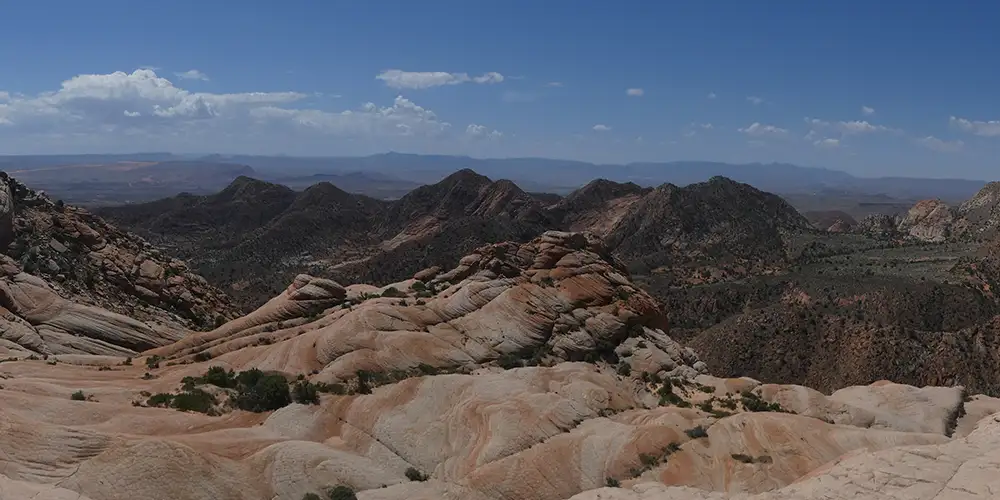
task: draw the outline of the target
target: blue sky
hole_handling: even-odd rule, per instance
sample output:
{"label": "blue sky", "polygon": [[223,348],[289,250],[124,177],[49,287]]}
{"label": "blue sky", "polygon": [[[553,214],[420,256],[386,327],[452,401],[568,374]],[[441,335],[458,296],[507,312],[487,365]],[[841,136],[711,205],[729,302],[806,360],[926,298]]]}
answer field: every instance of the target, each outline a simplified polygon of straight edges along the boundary
{"label": "blue sky", "polygon": [[777,0],[761,3],[727,1],[627,2],[546,0],[493,2],[427,1],[144,2],[92,1],[7,2],[0,40],[0,154],[163,151],[355,156],[391,150],[495,157],[538,156],[612,162],[700,159],[736,162],[781,161],[840,169],[861,175],[997,178],[1000,153],[999,38],[994,35],[1000,4],[988,2],[877,2],[848,0],[823,4]]}

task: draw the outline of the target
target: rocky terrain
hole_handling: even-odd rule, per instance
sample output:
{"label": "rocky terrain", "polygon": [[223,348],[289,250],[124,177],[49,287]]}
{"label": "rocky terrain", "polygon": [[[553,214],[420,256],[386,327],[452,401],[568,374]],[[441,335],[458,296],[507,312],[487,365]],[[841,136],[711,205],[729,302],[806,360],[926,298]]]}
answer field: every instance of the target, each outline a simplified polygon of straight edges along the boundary
{"label": "rocky terrain", "polygon": [[38,354],[75,353],[104,354],[130,354],[180,339],[187,330],[209,329],[236,316],[226,296],[189,269],[185,263],[169,257],[138,237],[118,230],[85,210],[64,205],[30,190],[6,174],[0,173],[0,243],[6,251],[0,257],[0,344]]}
{"label": "rocky terrain", "polygon": [[412,278],[384,286],[349,285],[301,274],[279,295],[248,315],[135,356],[55,354],[43,359],[0,345],[0,375],[0,494],[4,498],[103,499],[305,499],[310,497],[375,499],[764,498],[891,498],[904,488],[919,498],[951,498],[951,494],[986,495],[994,480],[977,472],[993,463],[1000,400],[969,394],[962,386],[921,388],[887,382],[843,388],[827,395],[802,386],[765,384],[750,378],[714,378],[695,352],[672,340],[658,301],[635,285],[596,235],[548,232],[528,243],[497,243],[477,249],[446,270],[428,269]]}

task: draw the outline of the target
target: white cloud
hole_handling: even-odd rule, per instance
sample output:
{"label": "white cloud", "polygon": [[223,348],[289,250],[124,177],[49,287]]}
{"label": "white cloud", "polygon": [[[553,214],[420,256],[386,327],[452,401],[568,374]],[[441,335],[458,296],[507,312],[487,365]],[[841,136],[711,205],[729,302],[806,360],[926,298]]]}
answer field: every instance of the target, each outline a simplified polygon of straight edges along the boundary
{"label": "white cloud", "polygon": [[0,102],[5,102],[10,100],[10,95],[8,92],[4,91],[0,91]]}
{"label": "white cloud", "polygon": [[710,92],[707,96],[708,99],[713,100],[717,98],[717,94],[714,92]]}
{"label": "white cloud", "polygon": [[706,130],[710,130],[714,128],[713,124],[709,123],[702,123],[700,124],[692,124],[695,125],[701,128]]}
{"label": "white cloud", "polygon": [[208,81],[209,77],[204,73],[196,69],[192,69],[187,71],[175,73],[177,77],[188,80],[195,80]]}
{"label": "white cloud", "polygon": [[644,95],[644,90],[641,88],[629,88],[625,91],[627,96],[636,97],[640,97]]}
{"label": "white cloud", "polygon": [[504,81],[504,76],[496,72],[489,72],[479,76],[471,77],[466,73],[428,72],[411,72],[395,69],[389,69],[376,76],[376,80],[383,80],[388,87],[399,89],[423,89],[440,86],[455,85],[466,83],[489,84],[500,83]]}
{"label": "white cloud", "polygon": [[783,128],[778,127],[771,125],[762,124],[758,122],[755,122],[746,127],[738,129],[738,131],[751,136],[758,137],[783,137],[788,134],[788,130]]}
{"label": "white cloud", "polygon": [[835,138],[826,138],[824,139],[816,140],[813,144],[818,147],[822,148],[826,148],[830,149],[839,147],[840,143],[840,140]]}
{"label": "white cloud", "polygon": [[[230,144],[252,144],[255,136],[277,148],[291,141],[305,141],[330,136],[346,138],[435,137],[449,132],[450,124],[438,118],[434,112],[398,95],[387,107],[368,102],[357,109],[338,111],[289,107],[308,96],[298,92],[203,93],[185,90],[150,70],[137,70],[131,73],[118,72],[107,74],[78,75],[63,82],[58,89],[31,96],[15,95],[0,106],[0,123],[4,124],[4,135],[0,137],[0,148],[30,143],[43,150],[50,150],[52,144],[64,149],[80,143],[91,149],[111,144],[112,148],[131,149],[133,144],[177,145],[192,144],[201,150],[219,147],[220,140],[228,140]],[[147,142],[132,143],[137,137]]]}
{"label": "white cloud", "polygon": [[312,109],[291,109],[268,106],[255,108],[250,111],[250,116],[262,121],[276,121],[289,123],[305,128],[332,135],[349,136],[405,136],[418,135],[433,136],[444,132],[451,127],[450,123],[440,121],[434,112],[420,106],[401,96],[396,96],[392,106],[380,107],[370,102],[364,104],[357,110],[347,110],[339,112],[331,112]]}
{"label": "white cloud", "polygon": [[765,99],[755,96],[747,96],[747,101],[755,105],[759,105],[763,103]]}
{"label": "white cloud", "polygon": [[483,125],[471,124],[466,127],[466,135],[475,138],[484,138],[492,140],[498,139],[503,136],[502,132],[496,130],[492,130]]}
{"label": "white cloud", "polygon": [[545,84],[545,86],[550,87],[563,87],[564,85],[562,82],[554,81]]}
{"label": "white cloud", "polygon": [[815,118],[806,117],[805,120],[808,125],[815,129],[833,130],[844,135],[850,135],[885,132],[891,132],[898,133],[902,131],[885,126],[873,124],[865,120],[831,122]]}
{"label": "white cloud", "polygon": [[604,132],[612,130],[611,129],[611,127],[603,124],[597,124],[592,127],[592,130],[600,132]]}
{"label": "white cloud", "polygon": [[858,134],[890,131],[893,129],[880,125],[874,125],[866,121],[860,121],[837,122],[836,127],[845,134]]}
{"label": "white cloud", "polygon": [[963,131],[971,133],[978,136],[991,137],[995,137],[1000,136],[1000,121],[996,120],[986,121],[977,121],[951,116],[948,123],[953,127]]}
{"label": "white cloud", "polygon": [[874,108],[867,106],[862,105],[861,109],[861,113],[864,115],[869,116],[874,114],[875,112]]}
{"label": "white cloud", "polygon": [[964,150],[964,142],[960,140],[946,141],[932,136],[928,136],[923,138],[917,139],[918,144],[929,149],[940,152],[958,152]]}

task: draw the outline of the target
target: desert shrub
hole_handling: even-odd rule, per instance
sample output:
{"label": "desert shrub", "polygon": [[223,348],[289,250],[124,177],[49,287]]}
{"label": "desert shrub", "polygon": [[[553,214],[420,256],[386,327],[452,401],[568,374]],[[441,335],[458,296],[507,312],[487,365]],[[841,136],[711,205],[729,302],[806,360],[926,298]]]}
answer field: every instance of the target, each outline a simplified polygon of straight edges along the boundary
{"label": "desert shrub", "polygon": [[279,374],[266,374],[257,368],[238,373],[236,378],[238,383],[236,402],[237,407],[243,410],[255,412],[271,411],[284,407],[291,403],[291,397],[287,380]]}
{"label": "desert shrub", "polygon": [[162,358],[158,355],[154,355],[146,358],[146,365],[148,369],[152,369],[159,368]]}
{"label": "desert shrub", "polygon": [[382,292],[381,296],[389,298],[396,298],[405,297],[406,294],[400,291],[394,287],[388,287]]}
{"label": "desert shrub", "polygon": [[159,393],[149,397],[146,402],[147,406],[156,407],[169,407],[174,397],[172,394],[166,393]]}
{"label": "desert shrub", "polygon": [[742,393],[741,400],[747,411],[756,412],[787,412],[777,403],[769,403],[761,399],[759,395],[749,391]]}
{"label": "desert shrub", "polygon": [[347,393],[346,387],[340,383],[326,384],[328,383],[318,382],[315,386],[318,391],[324,393],[329,393],[339,395],[343,395]]}
{"label": "desert shrub", "polygon": [[357,500],[357,497],[354,491],[349,487],[341,485],[337,486],[326,491],[329,500]]}
{"label": "desert shrub", "polygon": [[86,396],[82,390],[79,390],[71,394],[71,399],[75,401],[84,401],[87,399]]}
{"label": "desert shrub", "polygon": [[426,290],[426,285],[421,281],[416,281],[409,287],[414,291],[418,292]]}
{"label": "desert shrub", "polygon": [[520,367],[522,366],[521,360],[513,354],[509,353],[505,353],[500,356],[497,360],[497,365],[505,369],[510,369]]}
{"label": "desert shrub", "polygon": [[689,438],[694,439],[703,438],[707,438],[708,436],[707,430],[701,426],[697,426],[693,428],[686,430],[685,433]]}
{"label": "desert shrub", "polygon": [[643,453],[639,455],[640,462],[646,467],[652,467],[656,465],[659,461],[655,455]]}
{"label": "desert shrub", "polygon": [[205,351],[204,351],[196,353],[193,357],[194,362],[204,362],[209,360],[212,358],[211,354]]}
{"label": "desert shrub", "polygon": [[409,467],[405,472],[406,477],[412,481],[425,481],[430,478],[420,471],[413,467]]}
{"label": "desert shrub", "polygon": [[620,481],[616,479],[611,477],[607,477],[606,480],[606,486],[608,487],[617,488],[621,486]]}
{"label": "desert shrub", "polygon": [[302,498],[302,500],[322,500],[320,496],[315,493],[306,493]]}
{"label": "desert shrub", "polygon": [[221,388],[232,388],[236,386],[236,379],[234,374],[231,370],[227,372],[222,366],[213,366],[208,369],[205,375],[201,378],[205,384],[214,385]]}
{"label": "desert shrub", "polygon": [[629,376],[631,373],[631,367],[628,363],[623,362],[618,365],[617,370],[617,374],[624,376]]}
{"label": "desert shrub", "polygon": [[318,391],[316,386],[307,380],[301,380],[296,382],[292,389],[292,400],[301,404],[319,404],[320,400]]}
{"label": "desert shrub", "polygon": [[175,408],[182,411],[194,411],[207,414],[216,402],[214,396],[200,389],[193,389],[191,390],[182,392],[174,396],[171,402],[171,407]]}
{"label": "desert shrub", "polygon": [[754,463],[754,458],[751,456],[743,454],[732,454],[731,457],[735,460],[744,463],[750,464]]}

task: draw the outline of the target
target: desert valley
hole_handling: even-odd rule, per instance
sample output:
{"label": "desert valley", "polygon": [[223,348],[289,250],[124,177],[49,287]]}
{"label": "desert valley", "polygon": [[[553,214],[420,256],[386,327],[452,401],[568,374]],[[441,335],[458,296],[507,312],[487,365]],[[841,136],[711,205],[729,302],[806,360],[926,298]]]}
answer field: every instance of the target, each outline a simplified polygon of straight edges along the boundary
{"label": "desert valley", "polygon": [[900,214],[800,213],[781,197],[723,177],[684,186],[647,187],[598,179],[566,195],[523,191],[516,183],[461,170],[390,200],[352,193],[324,181],[299,190],[241,175],[215,194],[183,194],[150,202],[83,209],[48,197],[4,173],[0,179],[0,244],[4,244],[0,296],[0,499],[470,499],[474,500],[895,499],[993,498],[1000,489],[1000,318],[1000,301],[994,291],[1000,279],[1000,184],[988,184],[962,204],[923,200]]}

